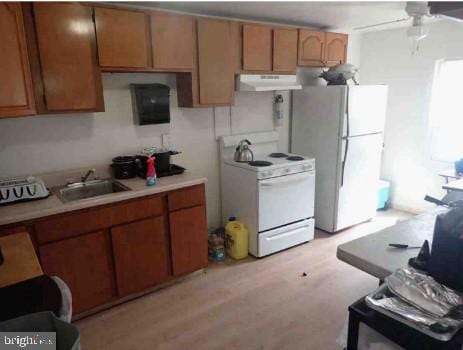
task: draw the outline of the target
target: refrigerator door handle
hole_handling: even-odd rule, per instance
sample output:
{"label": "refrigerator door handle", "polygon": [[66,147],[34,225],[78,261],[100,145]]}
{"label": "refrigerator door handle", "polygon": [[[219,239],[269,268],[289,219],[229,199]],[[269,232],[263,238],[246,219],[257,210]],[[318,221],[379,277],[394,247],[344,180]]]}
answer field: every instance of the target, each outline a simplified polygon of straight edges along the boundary
{"label": "refrigerator door handle", "polygon": [[346,90],[346,109],[345,113],[346,119],[345,117],[346,123],[346,135],[342,139],[346,141],[346,144],[344,150],[344,154],[341,167],[342,167],[341,174],[341,187],[343,186],[344,182],[345,165],[347,160],[347,156],[349,143],[350,130],[349,115],[349,88],[347,85]]}
{"label": "refrigerator door handle", "polygon": [[346,136],[347,138],[350,136],[350,132],[349,111],[349,88],[347,85],[346,90]]}
{"label": "refrigerator door handle", "polygon": [[344,154],[342,163],[341,168],[342,166],[341,175],[341,187],[343,186],[344,182],[345,165],[347,161],[348,150],[349,144],[349,139],[350,138],[346,137],[342,139],[346,141],[346,144],[344,150]]}

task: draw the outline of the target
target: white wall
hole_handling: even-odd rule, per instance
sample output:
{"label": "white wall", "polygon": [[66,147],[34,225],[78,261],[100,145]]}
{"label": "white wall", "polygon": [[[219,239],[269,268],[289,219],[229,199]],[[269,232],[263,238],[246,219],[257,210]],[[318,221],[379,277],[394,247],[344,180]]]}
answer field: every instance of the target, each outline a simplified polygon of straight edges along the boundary
{"label": "white wall", "polygon": [[[208,219],[209,226],[216,226],[220,224],[219,156],[216,136],[223,134],[273,130],[273,92],[257,93],[236,93],[236,102],[234,107],[189,109],[177,107],[175,74],[104,74],[103,85],[104,89],[105,113],[49,115],[7,119],[0,120],[0,177],[27,174],[31,174],[105,164],[109,164],[112,158],[118,155],[138,153],[144,147],[161,144],[161,135],[168,132],[171,136],[172,147],[184,153],[174,157],[173,161],[198,174],[208,177],[207,191]],[[151,83],[154,82],[165,83],[171,87],[171,124],[138,126],[133,121],[132,106],[129,83]],[[285,121],[283,126],[277,128],[280,133],[280,146],[283,151],[288,150],[288,102],[285,104]],[[285,101],[289,100],[289,92],[284,92]]]}
{"label": "white wall", "polygon": [[430,159],[429,144],[428,116],[432,82],[436,60],[452,57],[463,57],[463,46],[461,42],[463,35],[463,24],[447,20],[429,25],[430,35],[422,41],[419,51],[413,55],[411,54],[412,46],[406,35],[407,28],[367,33],[363,35],[361,42],[361,84],[389,84],[389,98],[385,132],[385,146],[383,158],[382,177],[392,181],[392,206],[413,211],[420,211],[430,206],[422,200],[426,193],[440,197],[444,194],[441,188],[443,181],[437,174],[439,170],[450,168],[454,164],[434,162]]}

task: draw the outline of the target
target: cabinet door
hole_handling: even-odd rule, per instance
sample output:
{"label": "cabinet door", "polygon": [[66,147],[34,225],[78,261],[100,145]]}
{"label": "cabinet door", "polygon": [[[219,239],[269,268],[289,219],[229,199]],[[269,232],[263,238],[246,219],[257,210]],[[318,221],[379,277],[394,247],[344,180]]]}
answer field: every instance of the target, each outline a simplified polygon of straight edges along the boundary
{"label": "cabinet door", "polygon": [[98,48],[99,64],[104,67],[118,67],[145,68],[150,66],[149,31],[149,19],[143,12],[139,12],[115,9],[101,8],[95,8],[95,19]]}
{"label": "cabinet door", "polygon": [[298,65],[300,66],[319,67],[323,67],[324,65],[325,33],[323,32],[303,29],[299,29],[299,34]]}
{"label": "cabinet door", "polygon": [[245,24],[243,27],[243,69],[250,71],[272,71],[272,28],[268,26],[260,25]]}
{"label": "cabinet door", "polygon": [[297,60],[297,29],[275,28],[273,31],[273,70],[277,72],[295,72],[296,68]]}
{"label": "cabinet door", "polygon": [[73,301],[73,309],[74,313],[79,313],[90,309],[110,301],[115,296],[114,277],[110,248],[110,244],[108,236],[105,232],[99,231],[77,237],[48,244],[39,247],[40,259],[45,274],[52,275],[56,275],[65,281],[71,289]]}
{"label": "cabinet door", "polygon": [[32,84],[22,16],[21,3],[8,3],[0,2],[0,53],[0,117],[9,117],[35,114],[34,100],[32,90]]}
{"label": "cabinet door", "polygon": [[191,208],[177,211],[169,213],[170,219],[171,249],[172,257],[173,272],[175,276],[181,275],[205,267],[208,261],[207,250],[207,228],[205,206],[198,206]]}
{"label": "cabinet door", "polygon": [[193,17],[187,16],[164,13],[156,13],[151,15],[150,19],[153,63],[155,69],[177,70],[175,69],[186,70],[190,70],[194,68],[195,42],[195,23]]}
{"label": "cabinet door", "polygon": [[48,111],[83,111],[102,110],[102,97],[101,74],[97,64],[95,34],[92,16],[92,8],[74,3],[49,3],[44,2],[33,4],[37,40],[46,106]]}
{"label": "cabinet door", "polygon": [[223,104],[233,104],[234,82],[234,69],[232,59],[231,23],[229,21],[200,18],[197,21],[198,58],[199,90],[199,98],[200,104],[206,105]]}
{"label": "cabinet door", "polygon": [[327,66],[333,66],[338,64],[342,64],[346,62],[347,44],[348,36],[344,34],[332,33],[326,33],[325,62]]}
{"label": "cabinet door", "polygon": [[112,240],[116,273],[117,288],[119,296],[124,296],[134,292],[138,292],[167,280],[170,274],[169,257],[169,246],[167,232],[164,223],[164,216],[151,218],[124,225],[118,226],[111,229]]}

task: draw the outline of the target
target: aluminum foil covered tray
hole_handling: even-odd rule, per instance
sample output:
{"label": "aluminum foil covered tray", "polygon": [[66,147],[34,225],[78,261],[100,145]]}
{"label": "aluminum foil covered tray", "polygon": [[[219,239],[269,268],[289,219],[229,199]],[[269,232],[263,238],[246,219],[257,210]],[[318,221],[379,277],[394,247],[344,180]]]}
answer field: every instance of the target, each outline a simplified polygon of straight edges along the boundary
{"label": "aluminum foil covered tray", "polygon": [[366,297],[366,303],[371,308],[430,336],[441,341],[449,341],[463,326],[463,295],[437,282],[431,277],[410,268],[398,270],[386,278],[385,283],[375,291]]}

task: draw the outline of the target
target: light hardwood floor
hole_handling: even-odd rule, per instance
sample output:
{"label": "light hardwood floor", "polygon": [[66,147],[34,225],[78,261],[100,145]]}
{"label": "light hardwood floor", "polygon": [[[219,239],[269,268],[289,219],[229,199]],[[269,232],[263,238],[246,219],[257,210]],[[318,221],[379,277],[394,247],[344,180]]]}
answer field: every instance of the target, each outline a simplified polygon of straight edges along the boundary
{"label": "light hardwood floor", "polygon": [[348,305],[377,287],[378,280],[336,259],[336,247],[340,244],[392,225],[398,220],[408,218],[409,214],[391,210],[380,214],[374,220],[333,235],[318,231],[314,241],[262,259],[249,258],[240,262],[229,261],[211,264],[203,273],[196,274],[176,284],[79,321],[76,323],[81,332],[82,349],[100,350],[161,349],[290,349],[339,350],[336,340],[345,322]]}

